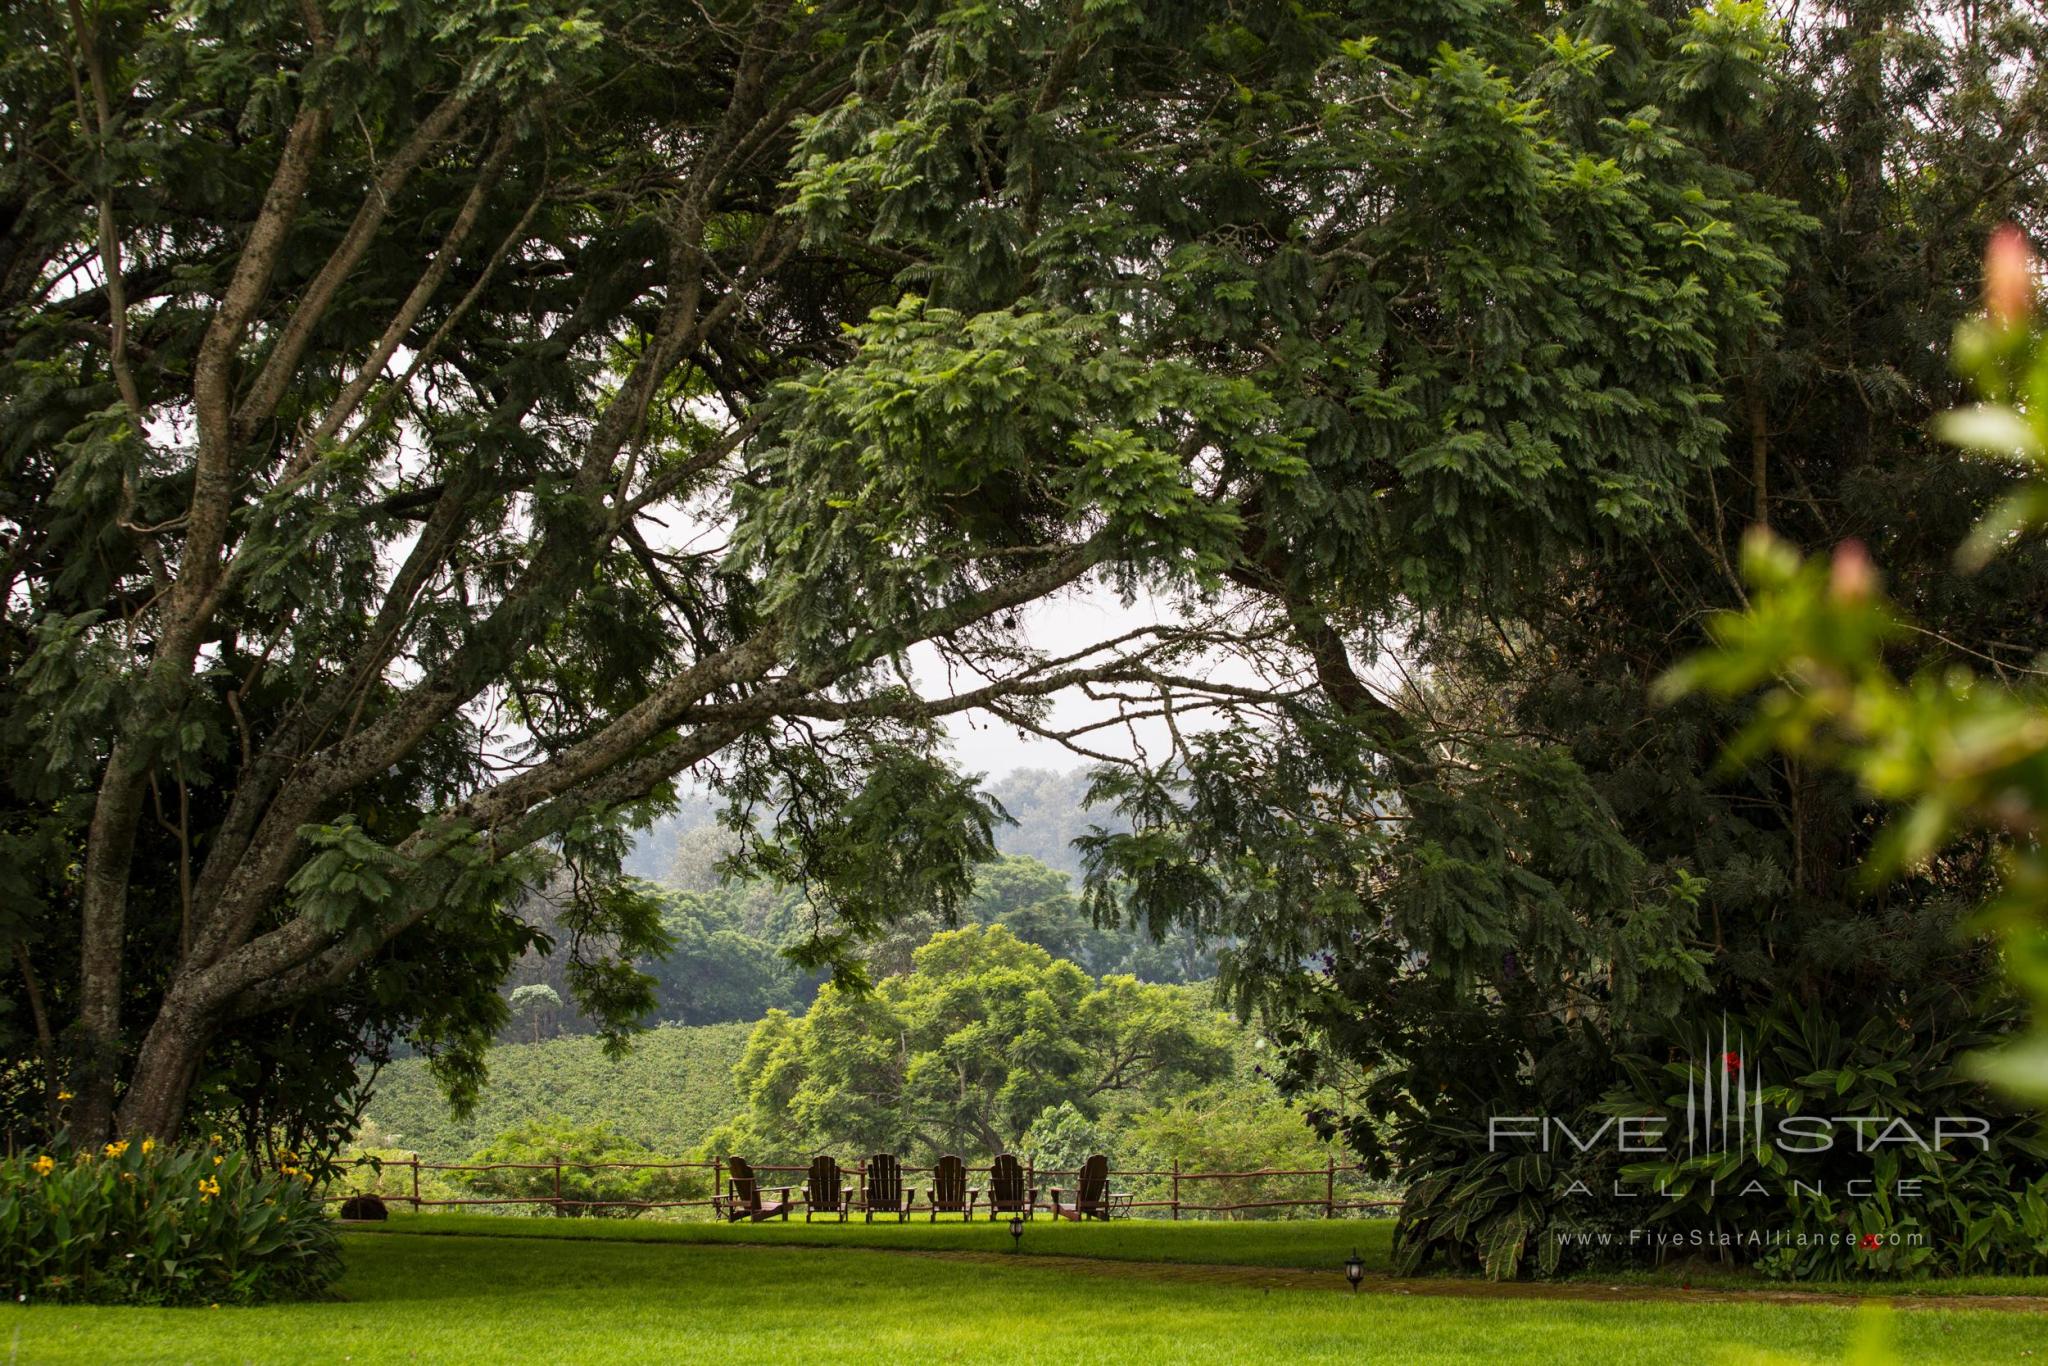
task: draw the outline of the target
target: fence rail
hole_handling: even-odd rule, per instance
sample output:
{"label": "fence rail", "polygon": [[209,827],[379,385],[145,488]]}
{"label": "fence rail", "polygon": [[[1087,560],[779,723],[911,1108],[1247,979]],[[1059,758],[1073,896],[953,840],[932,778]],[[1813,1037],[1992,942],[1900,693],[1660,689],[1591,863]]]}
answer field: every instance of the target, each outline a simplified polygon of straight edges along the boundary
{"label": "fence rail", "polygon": [[[544,1206],[557,1210],[712,1208],[725,1200],[720,1192],[727,1165],[722,1159],[638,1162],[555,1160],[536,1162],[439,1163],[418,1159],[380,1159],[364,1157],[349,1165],[354,1172],[369,1167],[376,1173],[375,1189],[354,1188],[328,1191],[323,1199],[341,1203],[363,1194],[407,1204],[414,1209],[484,1206]],[[1174,1221],[1186,1214],[1213,1214],[1282,1208],[1321,1209],[1325,1218],[1357,1212],[1398,1210],[1399,1200],[1356,1199],[1337,1189],[1338,1177],[1365,1176],[1363,1165],[1330,1163],[1318,1168],[1261,1168],[1233,1171],[1188,1171],[1176,1164],[1170,1169],[1111,1169],[1110,1181],[1169,1180],[1168,1198],[1129,1199],[1117,1203],[1116,1213],[1158,1210]],[[605,1171],[694,1171],[707,1173],[711,1195],[698,1199],[585,1199],[563,1194],[563,1175],[588,1176]],[[551,1193],[537,1195],[423,1196],[421,1173],[485,1173],[496,1171],[551,1172]],[[1183,1200],[1182,1183],[1238,1181],[1322,1177],[1323,1189],[1317,1196],[1221,1202]],[[1026,1186],[1044,1191],[1048,1181],[1079,1178],[1079,1169],[1040,1169],[1026,1162]],[[756,1176],[808,1175],[808,1165],[753,1163]],[[384,1190],[383,1174],[394,1171],[410,1174],[410,1192]],[[935,1166],[901,1166],[907,1186],[915,1176],[932,1176]],[[842,1169],[846,1176],[866,1182],[866,1160]],[[931,1204],[915,1205],[913,1192],[912,1212],[934,1214]],[[991,1167],[967,1167],[968,1174],[988,1176]]]}

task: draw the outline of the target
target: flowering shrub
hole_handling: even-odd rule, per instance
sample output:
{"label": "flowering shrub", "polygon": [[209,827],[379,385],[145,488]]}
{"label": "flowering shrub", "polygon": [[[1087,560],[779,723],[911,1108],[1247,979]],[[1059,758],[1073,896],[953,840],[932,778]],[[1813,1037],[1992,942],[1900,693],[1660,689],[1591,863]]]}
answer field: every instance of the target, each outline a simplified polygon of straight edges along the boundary
{"label": "flowering shrub", "polygon": [[314,1296],[341,1271],[337,1236],[303,1172],[291,1165],[272,1175],[260,1169],[242,1153],[214,1143],[170,1149],[146,1139],[96,1148],[26,1154],[0,1159],[0,1290],[16,1300],[65,1300],[163,1305],[229,1303]]}

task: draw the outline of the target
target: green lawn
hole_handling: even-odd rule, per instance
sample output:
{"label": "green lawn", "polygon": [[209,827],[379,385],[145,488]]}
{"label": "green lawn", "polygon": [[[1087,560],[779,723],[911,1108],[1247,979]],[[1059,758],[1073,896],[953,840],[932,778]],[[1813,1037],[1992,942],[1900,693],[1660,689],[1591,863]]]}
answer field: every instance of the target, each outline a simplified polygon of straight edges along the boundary
{"label": "green lawn", "polygon": [[1945,1309],[1895,1313],[1871,1320],[1845,1308],[1711,1303],[1575,1303],[1257,1290],[1114,1276],[1041,1256],[995,1265],[851,1250],[826,1254],[800,1247],[746,1248],[654,1241],[350,1234],[340,1301],[269,1308],[177,1311],[0,1306],[0,1343],[15,1362],[549,1362],[978,1360],[1164,1362],[1255,1361],[1577,1362],[1686,1360],[1690,1363],[1840,1361],[1855,1336],[1889,1335],[1897,1360],[2004,1362],[2048,1346],[2048,1320],[2038,1315]]}
{"label": "green lawn", "polygon": [[[1042,1216],[1029,1223],[1017,1251],[1024,1256],[1071,1256],[1130,1261],[1333,1270],[1356,1248],[1371,1273],[1388,1273],[1394,1220],[1382,1219],[1227,1222],[1130,1220],[1111,1223],[1054,1223]],[[801,1219],[737,1225],[451,1213],[409,1214],[395,1211],[386,1229],[392,1233],[708,1244],[754,1244],[940,1250],[1012,1251],[1007,1224],[945,1222],[803,1223]],[[1576,1279],[1597,1284],[1667,1286],[1683,1283],[1718,1290],[1764,1289],[1898,1296],[2048,1295],[2048,1276],[2010,1277],[1982,1276],[1890,1282],[1787,1283],[1766,1281],[1750,1272],[1695,1266],[1589,1273]]]}
{"label": "green lawn", "polygon": [[[1073,1256],[1137,1261],[1337,1270],[1354,1247],[1370,1268],[1383,1272],[1389,1260],[1394,1220],[1180,1222],[1127,1220],[1110,1223],[1056,1223],[1042,1216],[1029,1221],[1015,1251],[1025,1256]],[[414,1216],[395,1212],[387,1228],[394,1233],[711,1244],[757,1244],[941,1250],[1013,1251],[1007,1222],[861,1222],[805,1224],[801,1218],[739,1224],[577,1218],[571,1219],[432,1213]]]}

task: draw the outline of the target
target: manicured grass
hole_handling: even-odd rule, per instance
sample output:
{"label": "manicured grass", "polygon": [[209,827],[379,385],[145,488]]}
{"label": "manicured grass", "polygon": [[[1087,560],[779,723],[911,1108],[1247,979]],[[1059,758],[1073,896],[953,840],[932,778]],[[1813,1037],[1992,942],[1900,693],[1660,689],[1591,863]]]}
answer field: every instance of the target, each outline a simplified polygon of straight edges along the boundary
{"label": "manicured grass", "polygon": [[[1073,1256],[1132,1261],[1259,1266],[1337,1270],[1355,1246],[1370,1270],[1383,1271],[1388,1266],[1394,1221],[1386,1219],[1225,1222],[1118,1221],[1111,1223],[1054,1222],[1043,1215],[1028,1222],[1015,1251],[1026,1257]],[[386,1228],[392,1233],[709,1244],[753,1244],[931,1250],[1012,1252],[1007,1222],[861,1222],[804,1224],[802,1218],[738,1224],[580,1218],[516,1217],[451,1213],[406,1214],[395,1211]]]}
{"label": "manicured grass", "polygon": [[1899,1358],[1916,1362],[2012,1360],[2042,1347],[2048,1324],[2040,1315],[1945,1309],[1893,1314],[1871,1323],[1846,1308],[1706,1303],[1576,1303],[1258,1290],[1113,1276],[1049,1258],[1018,1257],[1013,1265],[794,1248],[743,1248],[646,1242],[348,1234],[348,1270],[338,1302],[243,1309],[169,1311],[0,1306],[0,1344],[19,1362],[329,1362],[580,1363],[728,1361],[1019,1360],[1042,1362],[1376,1361],[1394,1362],[1839,1361],[1854,1336],[1887,1336]]}
{"label": "manicured grass", "polygon": [[[1372,1275],[1390,1271],[1393,1219],[1369,1219],[1231,1222],[1129,1220],[1106,1224],[1055,1223],[1042,1216],[1029,1223],[1016,1252],[1024,1256],[1074,1256],[1114,1260],[1332,1270],[1355,1248]],[[395,1210],[386,1230],[393,1233],[704,1244],[755,1244],[888,1249],[1012,1251],[1006,1224],[946,1222],[803,1223],[801,1219],[737,1225],[580,1218],[518,1217],[457,1213],[411,1214]],[[1865,1295],[1958,1297],[1980,1295],[2048,1297],[2048,1276],[2010,1277],[1980,1276],[1883,1282],[1779,1282],[1709,1264],[1675,1265],[1664,1268],[1590,1273],[1574,1278],[1581,1283],[1627,1286],[1693,1286],[1701,1289],[1787,1291]]]}

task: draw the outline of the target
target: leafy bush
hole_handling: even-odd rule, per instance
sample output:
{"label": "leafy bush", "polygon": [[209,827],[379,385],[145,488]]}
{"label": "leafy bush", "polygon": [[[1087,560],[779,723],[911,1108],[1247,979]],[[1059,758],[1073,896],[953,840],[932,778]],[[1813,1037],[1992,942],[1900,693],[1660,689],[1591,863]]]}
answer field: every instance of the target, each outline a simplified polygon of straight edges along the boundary
{"label": "leafy bush", "polygon": [[[2048,1266],[2048,1151],[2033,1120],[2002,1105],[1962,1065],[1968,1054],[1991,1046],[2010,1025],[2010,1010],[1999,1007],[1980,1017],[1956,1009],[1946,991],[1905,998],[1845,1029],[1831,1004],[1784,1003],[1728,1022],[1729,1036],[1749,1042],[1738,1062],[1760,1086],[1767,1133],[1785,1116],[1855,1116],[1876,1130],[1902,1119],[1926,1135],[1939,1114],[1989,1119],[1988,1147],[1951,1141],[1940,1149],[1897,1142],[1865,1152],[1846,1136],[1824,1152],[1773,1141],[1687,1155],[1680,1127],[1670,1154],[1648,1161],[1624,1158],[1612,1142],[1493,1151],[1483,1121],[1413,1122],[1400,1137],[1409,1185],[1396,1240],[1396,1268],[1409,1273],[1433,1261],[1502,1278],[1641,1259],[1645,1234],[1665,1247],[1707,1247],[1780,1278],[1811,1279],[2034,1272]],[[1646,1053],[1608,1059],[1589,1049],[1552,1099],[1540,1093],[1501,1113],[1620,1117],[1683,1114],[1688,1081],[1725,1064],[1712,1045],[1672,1038]],[[1573,1105],[1584,1078],[1621,1074],[1594,1105]]]}
{"label": "leafy bush", "polygon": [[[1653,1218],[1676,1226],[1784,1230],[1805,1240],[1758,1258],[1766,1273],[1802,1279],[2038,1270],[2048,1239],[2048,1210],[2030,1224],[2048,1153],[2035,1120],[2004,1105],[1968,1072],[1963,1059],[2002,1040],[2014,1022],[2010,1007],[1998,1005],[1977,1018],[1947,1019],[1930,994],[1900,1002],[1897,1017],[1873,1016],[1851,1031],[1842,1028],[1827,1005],[1784,1005],[1766,1011],[1740,1031],[1754,1040],[1767,1123],[1782,1115],[1842,1115],[1906,1121],[1926,1133],[1937,1115],[1981,1116],[1992,1122],[1987,1146],[1951,1142],[1939,1150],[1906,1142],[1863,1153],[1845,1141],[1824,1152],[1804,1153],[1772,1143],[1624,1168],[1624,1177],[1662,1190]],[[1614,1114],[1660,1099],[1667,1111],[1681,1103],[1686,1063],[1642,1069],[1634,1096],[1619,1099]],[[1833,1199],[1855,1179],[1868,1179],[1870,1193],[1855,1200]],[[1894,1182],[1919,1181],[1921,1198],[1893,1198]]]}
{"label": "leafy bush", "polygon": [[559,1159],[559,1194],[564,1203],[553,1211],[566,1216],[635,1217],[642,1211],[630,1206],[593,1207],[588,1202],[615,1201],[652,1203],[706,1198],[711,1184],[708,1171],[657,1167],[603,1167],[603,1163],[655,1163],[672,1161],[600,1125],[580,1129],[559,1122],[535,1121],[506,1132],[467,1160],[475,1164],[515,1164],[467,1174],[467,1183],[477,1196],[533,1200],[552,1199],[557,1193],[557,1163]]}
{"label": "leafy bush", "polygon": [[242,1153],[216,1144],[171,1149],[146,1140],[107,1144],[103,1149],[33,1153],[0,1160],[0,1290],[16,1299],[167,1305],[250,1302],[311,1297],[323,1291],[342,1270],[335,1230],[300,1168],[265,1173]]}

